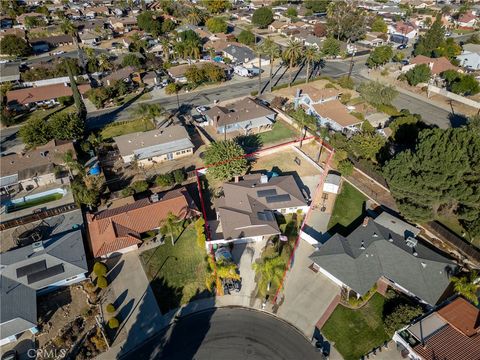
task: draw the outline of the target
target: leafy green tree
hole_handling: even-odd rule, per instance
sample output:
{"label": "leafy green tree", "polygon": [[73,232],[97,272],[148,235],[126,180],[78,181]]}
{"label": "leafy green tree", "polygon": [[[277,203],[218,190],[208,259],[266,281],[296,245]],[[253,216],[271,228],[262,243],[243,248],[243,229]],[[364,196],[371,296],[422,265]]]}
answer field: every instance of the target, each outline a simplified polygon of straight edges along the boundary
{"label": "leafy green tree", "polygon": [[299,61],[303,54],[303,47],[301,42],[294,40],[289,40],[283,54],[284,59],[289,62],[289,87],[291,86],[292,80],[292,72],[293,68],[297,63]]}
{"label": "leafy green tree", "polygon": [[335,57],[339,55],[340,54],[341,46],[341,42],[336,39],[332,37],[328,37],[324,42],[322,46],[322,51],[324,55],[329,56]]}
{"label": "leafy green tree", "polygon": [[387,45],[383,46],[380,46],[375,48],[370,54],[368,58],[366,63],[369,68],[375,68],[378,66],[383,65],[387,63],[392,59],[393,55],[393,50],[391,46]]}
{"label": "leafy green tree", "polygon": [[105,264],[101,262],[97,262],[94,264],[93,271],[96,276],[106,276],[108,270]]}
{"label": "leafy green tree", "polygon": [[4,54],[14,56],[25,56],[30,55],[31,49],[27,42],[21,38],[16,36],[17,35],[9,34],[4,36],[0,42],[0,50],[1,54]]}
{"label": "leafy green tree", "polygon": [[173,174],[171,173],[164,173],[166,174],[161,174],[157,175],[156,180],[155,178],[155,183],[160,186],[165,186],[163,187],[171,186],[175,184],[175,180]]}
{"label": "leafy green tree", "polygon": [[45,144],[52,139],[52,135],[49,128],[48,124],[44,119],[40,118],[31,118],[19,129],[19,134],[23,141],[29,148],[34,147]]}
{"label": "leafy green tree", "polygon": [[295,7],[290,7],[286,10],[285,15],[285,16],[291,19],[295,19],[298,15],[298,13]]}
{"label": "leafy green tree", "polygon": [[195,7],[192,7],[186,18],[186,23],[189,24],[198,26],[199,25],[204,22],[204,15],[199,8]]}
{"label": "leafy green tree", "polygon": [[448,88],[454,93],[466,96],[474,95],[480,92],[480,87],[479,83],[474,76],[470,74],[465,74],[467,75],[462,75],[454,81],[448,84]]}
{"label": "leafy green tree", "polygon": [[382,16],[377,16],[373,22],[371,26],[371,31],[376,32],[387,33],[387,25]]}
{"label": "leafy green tree", "polygon": [[209,62],[202,64],[202,70],[205,75],[207,81],[211,82],[215,82],[224,81],[226,78],[225,72],[222,68],[212,63],[207,63]]}
{"label": "leafy green tree", "polygon": [[274,255],[274,256],[262,258],[260,262],[255,262],[252,266],[258,277],[258,293],[262,298],[266,296],[269,288],[277,289],[281,284],[286,266],[285,259],[278,255]]}
{"label": "leafy green tree", "polygon": [[179,92],[181,88],[179,84],[175,83],[169,83],[165,88],[165,93],[168,95],[170,95],[178,93],[178,90]]}
{"label": "leafy green tree", "polygon": [[389,314],[385,318],[384,323],[384,327],[387,334],[391,335],[397,330],[407,325],[414,319],[419,316],[423,314],[422,308],[419,306],[414,306],[407,304],[400,304]]}
{"label": "leafy green tree", "polygon": [[122,66],[124,67],[131,66],[135,68],[140,68],[142,64],[140,58],[136,55],[132,53],[128,53],[130,54],[126,54],[122,60]]}
{"label": "leafy green tree", "polygon": [[167,236],[167,235],[171,237],[172,245],[173,246],[176,244],[174,243],[175,237],[179,235],[182,229],[182,220],[176,215],[171,212],[169,212],[166,218],[161,221],[160,224],[160,233],[165,236]]}
{"label": "leafy green tree", "polygon": [[473,303],[473,304],[478,305],[479,303],[478,297],[478,293],[480,289],[480,284],[478,274],[476,271],[472,271],[469,275],[458,277],[452,277],[451,280],[454,286],[454,291]]}
{"label": "leafy green tree", "polygon": [[357,89],[363,99],[369,103],[373,105],[388,105],[392,103],[398,93],[393,86],[389,85],[385,85],[377,81],[362,82]]}
{"label": "leafy green tree", "polygon": [[113,330],[113,329],[117,329],[119,326],[119,320],[116,318],[114,317],[108,320],[108,324],[109,328]]}
{"label": "leafy green tree", "polygon": [[140,180],[131,184],[130,186],[134,191],[136,193],[141,193],[147,190],[148,190],[149,186],[146,180]]}
{"label": "leafy green tree", "polygon": [[343,160],[339,162],[337,167],[340,172],[341,172],[343,176],[348,176],[352,175],[354,169],[354,165],[353,164],[350,160],[346,159]]}
{"label": "leafy green tree", "polygon": [[57,99],[60,104],[60,105],[64,106],[68,106],[72,104],[73,104],[73,96],[62,96]]}
{"label": "leafy green tree", "polygon": [[162,22],[161,30],[163,34],[167,34],[173,31],[176,27],[176,23],[173,21],[169,19],[167,19]]}
{"label": "leafy green tree", "polygon": [[327,27],[330,34],[338,40],[346,40],[355,41],[361,39],[365,34],[367,29],[366,26],[369,22],[370,18],[364,9],[357,7],[357,4],[353,2],[339,1],[329,3],[327,10]]}
{"label": "leafy green tree", "polygon": [[45,20],[43,18],[34,16],[26,16],[25,19],[25,26],[27,29],[31,29],[36,27],[45,26],[46,24]]}
{"label": "leafy green tree", "polygon": [[267,7],[260,7],[254,11],[252,18],[252,23],[260,28],[265,28],[273,22],[273,13],[271,9]]}
{"label": "leafy green tree", "polygon": [[433,52],[434,57],[446,57],[451,60],[455,59],[458,55],[460,55],[462,51],[462,47],[452,38],[448,38],[443,42],[441,44],[438,48],[436,48]]}
{"label": "leafy green tree", "polygon": [[185,179],[185,174],[184,169],[177,169],[172,172],[174,180],[176,184],[182,184],[182,183]]}
{"label": "leafy green tree", "polygon": [[305,0],[304,3],[305,8],[312,10],[313,13],[323,13],[327,11],[328,4],[332,1],[326,0]]}
{"label": "leafy green tree", "polygon": [[251,31],[247,30],[242,30],[238,36],[237,38],[238,42],[249,46],[255,43],[255,36]]}
{"label": "leafy green tree", "polygon": [[190,85],[191,84],[198,86],[207,80],[206,79],[205,73],[202,68],[195,65],[191,65],[185,72],[185,77]]}
{"label": "leafy green tree", "polygon": [[206,25],[208,30],[213,33],[226,33],[228,28],[228,26],[226,22],[223,18],[219,17],[212,17],[206,21]]}
{"label": "leafy green tree", "polygon": [[414,51],[414,55],[419,55],[430,56],[434,55],[434,51],[441,46],[444,41],[445,35],[445,30],[442,24],[440,15],[436,19],[428,31],[424,35],[420,37],[415,47]]}
{"label": "leafy green tree", "polygon": [[137,24],[140,29],[145,31],[153,35],[153,36],[157,36],[161,34],[162,30],[162,17],[157,14],[151,11],[141,11],[137,17]]}
{"label": "leafy green tree", "polygon": [[383,170],[390,189],[402,214],[409,219],[418,222],[430,221],[440,214],[456,217],[472,237],[480,235],[480,229],[476,222],[480,217],[480,173],[477,168],[480,161],[480,134],[464,127],[445,129],[429,129],[420,131],[415,149],[401,152],[394,156],[386,165]]}
{"label": "leafy green tree", "polygon": [[114,313],[116,310],[114,305],[110,303],[108,305],[107,303],[106,310],[109,313]]}
{"label": "leafy green tree", "polygon": [[415,144],[417,140],[419,132],[429,127],[425,123],[421,121],[421,117],[419,115],[411,114],[406,114],[395,118],[389,125],[392,132],[392,137],[396,144],[407,145],[411,146]]}
{"label": "leafy green tree", "polygon": [[231,180],[234,176],[243,175],[246,171],[248,166],[247,161],[244,157],[245,153],[242,147],[233,140],[225,140],[212,143],[206,148],[204,159],[205,164],[208,168],[207,174],[214,179],[226,181]]}
{"label": "leafy green tree", "polygon": [[180,33],[180,41],[176,42],[174,46],[175,51],[180,57],[187,58],[191,57],[196,59],[200,57],[201,53],[201,49],[202,45],[200,37],[195,32],[191,30],[187,30]]}
{"label": "leafy green tree", "polygon": [[72,183],[71,182],[71,187],[74,198],[77,204],[84,204],[91,208],[97,205],[99,200],[100,193],[100,189],[97,187],[87,187],[83,178],[76,177]]}
{"label": "leafy green tree", "polygon": [[210,13],[217,14],[222,13],[226,10],[231,8],[231,3],[227,0],[204,0],[203,3],[204,5]]}
{"label": "leafy green tree", "polygon": [[377,162],[377,155],[382,148],[386,142],[385,138],[379,134],[375,133],[366,133],[362,132],[353,136],[350,141],[351,145],[350,145],[356,156],[369,160],[375,163]]}
{"label": "leafy green tree", "polygon": [[85,125],[83,120],[79,118],[76,113],[70,112],[72,113],[59,113],[54,115],[49,119],[48,126],[52,138],[62,140],[74,140],[82,138],[85,130]]}
{"label": "leafy green tree", "polygon": [[98,276],[97,279],[97,287],[101,289],[105,289],[108,285],[108,283],[107,279],[103,276]]}
{"label": "leafy green tree", "polygon": [[423,83],[428,82],[431,76],[431,71],[428,65],[426,64],[419,64],[414,67],[406,72],[405,74],[405,78],[406,78],[409,85],[415,86],[421,83]]}

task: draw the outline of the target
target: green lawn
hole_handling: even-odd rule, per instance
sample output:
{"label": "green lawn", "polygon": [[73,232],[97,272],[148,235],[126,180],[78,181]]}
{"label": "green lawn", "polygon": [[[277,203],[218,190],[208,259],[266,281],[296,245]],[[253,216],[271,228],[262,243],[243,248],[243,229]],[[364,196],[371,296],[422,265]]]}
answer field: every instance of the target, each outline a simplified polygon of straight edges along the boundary
{"label": "green lawn", "polygon": [[63,195],[59,193],[54,193],[56,194],[51,194],[47,195],[24,202],[19,203],[8,206],[8,211],[6,212],[12,212],[20,210],[39,205],[61,199]]}
{"label": "green lawn", "polygon": [[27,121],[31,119],[46,119],[52,115],[61,113],[65,113],[74,111],[74,105],[66,106],[67,107],[61,106],[60,105],[49,109],[38,109],[34,111],[23,114],[17,117],[16,122],[18,124]]}
{"label": "green lawn", "polygon": [[337,197],[329,224],[327,228],[332,229],[335,225],[339,225],[345,228],[354,222],[357,218],[361,216],[364,210],[364,204],[367,198],[350,184],[345,181],[343,181],[341,193]]}
{"label": "green lawn", "polygon": [[199,247],[196,241],[196,233],[193,225],[189,225],[182,234],[173,247],[169,236],[165,240],[165,244],[144,252],[140,257],[145,271],[155,295],[161,311],[163,314],[184,304],[197,297],[206,295],[205,281],[207,264],[206,261],[206,253],[205,249]]}
{"label": "green lawn", "polygon": [[386,298],[377,293],[372,296],[369,302],[360,309],[354,310],[338,305],[321,330],[327,339],[335,343],[335,347],[341,354],[345,360],[358,359],[363,355],[367,353],[373,348],[381,345],[390,338],[385,331],[383,326],[382,313]]}
{"label": "green lawn", "polygon": [[[459,222],[457,218],[455,216],[451,215],[452,216],[439,216],[435,219],[447,228],[458,236],[465,239],[473,244],[477,246],[480,246],[480,237],[472,238],[469,235],[462,226]],[[462,235],[465,234],[465,236]]]}
{"label": "green lawn", "polygon": [[284,141],[291,140],[298,136],[298,134],[295,129],[289,126],[282,121],[278,120],[274,124],[272,130],[265,132],[259,134],[259,138],[261,139],[263,145],[270,145],[274,143],[279,143]]}
{"label": "green lawn", "polygon": [[118,136],[136,132],[141,132],[155,129],[153,122],[149,121],[144,121],[140,119],[124,122],[118,124],[114,124],[107,126],[101,131],[101,135],[103,139],[109,139]]}

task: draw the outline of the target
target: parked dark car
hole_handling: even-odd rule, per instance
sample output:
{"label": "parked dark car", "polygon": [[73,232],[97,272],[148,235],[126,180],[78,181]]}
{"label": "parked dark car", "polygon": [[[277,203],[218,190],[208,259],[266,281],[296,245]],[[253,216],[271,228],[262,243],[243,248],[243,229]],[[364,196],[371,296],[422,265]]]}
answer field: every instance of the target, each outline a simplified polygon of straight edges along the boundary
{"label": "parked dark car", "polygon": [[16,360],[18,359],[18,355],[16,350],[9,350],[2,355],[1,360]]}

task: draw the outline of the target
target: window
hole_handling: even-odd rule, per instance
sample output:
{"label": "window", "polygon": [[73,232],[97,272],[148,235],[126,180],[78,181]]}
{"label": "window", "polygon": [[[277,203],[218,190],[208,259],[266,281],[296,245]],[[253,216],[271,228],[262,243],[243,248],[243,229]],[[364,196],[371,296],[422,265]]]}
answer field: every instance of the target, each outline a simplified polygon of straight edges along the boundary
{"label": "window", "polygon": [[177,150],[176,155],[179,155],[181,153],[178,151]]}

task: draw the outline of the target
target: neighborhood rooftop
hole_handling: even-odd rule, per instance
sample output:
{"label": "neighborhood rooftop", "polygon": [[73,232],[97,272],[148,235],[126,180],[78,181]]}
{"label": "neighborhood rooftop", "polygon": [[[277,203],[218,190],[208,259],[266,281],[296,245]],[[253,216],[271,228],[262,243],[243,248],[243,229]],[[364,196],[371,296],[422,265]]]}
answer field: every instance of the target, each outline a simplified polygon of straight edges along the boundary
{"label": "neighborhood rooftop", "polygon": [[[61,83],[62,84],[45,85],[45,86],[25,88],[13,90],[7,92],[7,104],[20,104],[24,105],[32,103],[54,99],[64,96],[71,96],[73,95],[71,87],[67,84]],[[82,84],[78,86],[79,92],[83,94],[90,89],[90,84]]]}

